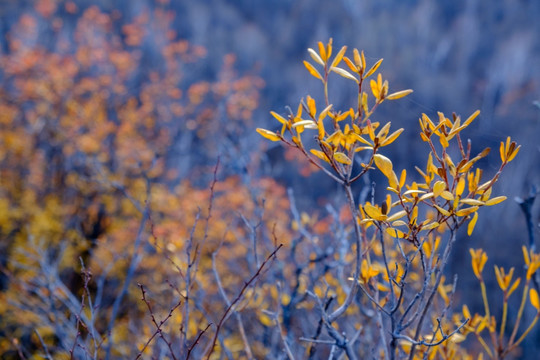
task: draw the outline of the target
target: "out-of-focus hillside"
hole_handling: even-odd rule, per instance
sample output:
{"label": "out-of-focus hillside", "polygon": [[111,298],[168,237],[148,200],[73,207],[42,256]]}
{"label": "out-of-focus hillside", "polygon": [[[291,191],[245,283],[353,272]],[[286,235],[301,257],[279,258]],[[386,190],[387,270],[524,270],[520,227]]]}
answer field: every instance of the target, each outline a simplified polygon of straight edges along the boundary
{"label": "out-of-focus hillside", "polygon": [[[257,230],[265,236],[264,252],[272,250],[272,227],[276,225],[284,237],[293,237],[285,188],[293,188],[299,212],[317,216],[327,232],[329,217],[342,218],[324,205],[342,206],[342,193],[329,178],[313,170],[298,154],[275,143],[263,142],[254,128],[279,129],[269,110],[285,114],[308,94],[323,99],[320,82],[309,75],[301,61],[309,59],[307,50],[332,37],[335,46],[363,49],[370,64],[384,57],[381,68],[391,85],[390,92],[413,88],[414,93],[399,101],[385,103],[374,116],[374,121],[392,121],[393,128],[406,128],[400,139],[386,150],[395,168],[417,177],[413,166],[426,163],[426,145],[420,140],[418,119],[423,112],[436,119],[438,110],[450,116],[453,111],[465,118],[479,108],[482,114],[465,132],[473,143],[472,154],[490,146],[493,154],[479,162],[489,176],[498,171],[498,145],[509,136],[522,146],[518,156],[494,187],[494,193],[507,195],[509,200],[497,207],[482,209],[474,236],[463,240],[456,250],[449,270],[459,274],[458,295],[466,298],[476,290],[469,274],[469,247],[489,248],[490,261],[511,266],[521,259],[521,245],[528,241],[525,220],[513,197],[527,195],[533,186],[540,188],[540,0],[260,0],[4,0],[0,2],[0,124],[2,131],[0,178],[0,267],[5,268],[15,258],[15,245],[51,247],[51,259],[62,250],[77,260],[79,255],[100,270],[106,289],[120,288],[123,271],[129,267],[129,259],[118,255],[137,233],[137,227],[145,206],[158,208],[155,223],[158,238],[190,237],[190,230],[218,249],[222,241],[241,238],[247,241],[228,248],[227,269],[234,268],[236,254],[243,254]],[[214,178],[214,169],[218,156],[221,184],[216,191],[218,219],[209,235],[201,224],[213,195],[204,192]],[[340,108],[350,108],[356,100],[356,89],[339,77],[330,83],[331,102]],[[174,270],[151,279],[150,271],[163,259],[155,256],[133,277],[162,286]],[[262,260],[248,258],[224,283],[235,285]],[[140,319],[147,311],[128,302],[118,319],[127,326],[130,315]],[[57,276],[81,294],[73,271],[65,270]],[[186,245],[177,239],[170,248],[145,250],[153,256],[161,250],[169,256]],[[212,253],[209,249],[201,271],[212,281]],[[375,174],[377,201],[382,201],[386,178]],[[0,334],[22,329],[14,325],[17,319],[9,315],[9,325]],[[16,283],[1,274],[0,291]],[[494,276],[487,275],[488,291],[498,291]],[[114,308],[115,296],[103,297],[104,308]],[[533,223],[540,222],[538,201],[532,209]],[[33,237],[34,232],[51,236],[45,243]],[[111,247],[96,245],[102,237],[115,244]],[[198,309],[201,321],[208,319],[203,305]],[[528,346],[533,349],[540,333],[536,331]],[[26,345],[39,343],[24,332]],[[132,300],[141,294],[132,290],[125,296]],[[207,297],[208,302],[220,296],[217,289]],[[119,268],[107,269],[99,257]],[[470,305],[481,309],[481,300],[474,299]],[[144,204],[151,192],[154,203]],[[36,210],[25,212],[31,204],[37,204]],[[106,325],[94,330],[106,334]],[[43,270],[52,264],[39,263]],[[140,335],[152,335],[147,328]],[[281,275],[293,273],[288,267]]]}

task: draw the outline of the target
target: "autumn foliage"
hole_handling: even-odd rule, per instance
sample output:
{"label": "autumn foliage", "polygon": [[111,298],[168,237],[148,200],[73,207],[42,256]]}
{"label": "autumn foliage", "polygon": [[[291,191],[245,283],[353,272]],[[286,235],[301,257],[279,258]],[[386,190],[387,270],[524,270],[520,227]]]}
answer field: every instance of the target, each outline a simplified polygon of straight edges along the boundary
{"label": "autumn foliage", "polygon": [[[106,13],[95,7],[80,10],[71,0],[64,3],[41,1],[36,14],[23,14],[8,34],[9,51],[0,57],[0,358],[31,358],[67,359],[154,358],[326,358],[330,357],[408,359],[501,358],[514,354],[538,321],[540,310],[536,272],[540,265],[540,254],[524,246],[525,278],[514,278],[514,269],[495,268],[503,306],[503,314],[493,314],[482,275],[488,255],[481,249],[471,250],[471,272],[477,279],[485,310],[472,314],[466,303],[455,302],[455,281],[446,270],[451,252],[455,247],[468,248],[457,235],[461,227],[471,237],[483,207],[500,204],[506,197],[495,195],[493,186],[521,148],[509,138],[499,144],[500,168],[487,178],[479,165],[490,149],[475,154],[463,134],[480,112],[467,117],[421,114],[419,121],[420,139],[426,144],[425,163],[412,175],[383,154],[406,129],[392,129],[390,122],[373,120],[376,109],[384,102],[397,100],[410,94],[412,90],[392,90],[380,71],[382,60],[368,65],[363,52],[342,47],[335,55],[332,40],[308,51],[312,61],[303,62],[309,73],[322,82],[323,99],[308,96],[288,114],[271,111],[277,129],[256,129],[261,136],[295,151],[287,159],[304,158],[303,173],[323,172],[342,188],[342,200],[308,212],[297,207],[293,188],[288,191],[274,179],[257,176],[253,169],[263,165],[261,148],[241,141],[252,136],[263,79],[235,71],[235,55],[225,56],[220,73],[200,78],[208,50],[181,39],[170,27],[175,16],[163,6],[127,21],[119,12]],[[335,109],[327,83],[339,75],[358,91],[349,108]],[[383,202],[377,204],[368,177],[378,170],[385,177]],[[49,45],[37,45],[44,23],[55,40]],[[77,16],[70,26],[54,16],[61,11]],[[512,294],[521,294],[520,308],[514,311],[507,305]],[[158,51],[154,59],[146,51],[149,46]],[[533,309],[536,315],[527,318],[526,309]]]}

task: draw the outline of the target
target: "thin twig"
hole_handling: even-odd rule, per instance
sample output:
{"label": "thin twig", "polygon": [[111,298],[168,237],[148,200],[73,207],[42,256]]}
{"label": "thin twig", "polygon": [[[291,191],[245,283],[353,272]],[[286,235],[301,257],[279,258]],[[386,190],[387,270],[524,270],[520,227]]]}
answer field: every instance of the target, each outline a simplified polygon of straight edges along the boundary
{"label": "thin twig", "polygon": [[240,301],[243,296],[245,292],[249,287],[260,275],[262,271],[266,265],[270,260],[275,258],[276,253],[283,247],[283,244],[280,244],[263,262],[256,272],[243,286],[236,297],[227,308],[217,325],[215,333],[213,338],[210,344],[208,353],[206,359],[209,360],[214,350],[217,341],[218,335],[222,327],[233,307]]}
{"label": "thin twig", "polygon": [[170,308],[168,315],[162,320],[158,323],[156,319],[152,308],[149,302],[146,297],[146,290],[142,284],[138,284],[142,294],[142,300],[146,305],[148,309],[153,323],[156,328],[155,332],[153,334],[145,344],[137,356],[136,359],[140,358],[145,350],[156,336],[159,335],[161,339],[165,342],[169,349],[172,358],[176,360],[177,359],[172,348],[172,344],[171,341],[167,340],[162,331],[162,326],[171,318],[173,313],[182,303],[180,300],[174,307]]}

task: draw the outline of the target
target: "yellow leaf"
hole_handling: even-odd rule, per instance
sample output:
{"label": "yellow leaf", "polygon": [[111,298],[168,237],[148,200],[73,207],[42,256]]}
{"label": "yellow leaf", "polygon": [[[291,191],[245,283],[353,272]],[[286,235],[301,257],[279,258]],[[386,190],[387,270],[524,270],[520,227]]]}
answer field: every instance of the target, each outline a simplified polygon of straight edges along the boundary
{"label": "yellow leaf", "polygon": [[488,206],[490,206],[498,204],[506,200],[507,197],[505,196],[501,196],[497,197],[487,200],[485,204]]}
{"label": "yellow leaf", "polygon": [[354,64],[348,57],[344,57],[343,59],[344,61],[350,69],[352,71],[356,73],[358,73],[358,68]]}
{"label": "yellow leaf", "polygon": [[290,295],[286,294],[283,294],[281,298],[281,303],[283,306],[287,306],[290,303],[291,299]]}
{"label": "yellow leaf", "polygon": [[269,327],[274,326],[274,322],[269,316],[265,314],[261,314],[259,317],[259,320],[264,326]]}
{"label": "yellow leaf", "polygon": [[381,147],[389,145],[398,138],[398,136],[405,130],[402,128],[400,128],[387,137],[380,145]]}
{"label": "yellow leaf", "polygon": [[321,151],[315,149],[311,149],[310,152],[317,157],[324,161],[329,162],[330,162],[327,156]]}
{"label": "yellow leaf", "polygon": [[434,205],[434,206],[439,212],[445,216],[450,216],[450,212],[449,212],[441,207],[437,205]]}
{"label": "yellow leaf", "polygon": [[358,142],[360,142],[366,145],[371,146],[373,145],[365,139],[361,137],[361,136],[355,133],[352,133],[352,137]]}
{"label": "yellow leaf", "polygon": [[433,192],[435,197],[438,197],[446,188],[446,184],[444,181],[438,180],[433,186]]}
{"label": "yellow leaf", "polygon": [[484,205],[486,204],[482,201],[475,199],[464,199],[460,200],[460,204],[461,203],[473,206],[479,206]]}
{"label": "yellow leaf", "polygon": [[327,42],[326,51],[326,57],[327,61],[331,56],[332,52],[332,46],[333,40],[334,39],[330,38],[328,44]]}
{"label": "yellow leaf", "polygon": [[439,137],[440,142],[442,146],[442,147],[447,148],[449,145],[449,143],[446,136],[444,134],[440,134]]}
{"label": "yellow leaf", "polygon": [[531,288],[529,293],[530,297],[530,301],[533,306],[538,311],[540,311],[540,299],[537,291],[533,288]]}
{"label": "yellow leaf", "polygon": [[452,193],[448,191],[445,190],[440,193],[440,197],[441,197],[446,200],[451,201],[455,200],[454,199],[454,197]]}
{"label": "yellow leaf", "polygon": [[406,237],[405,233],[397,229],[391,228],[387,228],[386,231],[389,235],[395,238],[404,238]]}
{"label": "yellow leaf", "polygon": [[307,104],[309,113],[311,117],[314,117],[316,113],[316,105],[315,101],[312,97],[308,95],[307,98]]}
{"label": "yellow leaf", "polygon": [[311,75],[323,81],[323,79],[319,72],[308,62],[306,61],[304,61],[304,64],[307,69]]}
{"label": "yellow leaf", "polygon": [[423,195],[419,198],[419,201],[424,201],[430,198],[434,197],[434,193],[432,192],[428,193],[427,193]]}
{"label": "yellow leaf", "polygon": [[318,42],[318,46],[321,59],[325,62],[327,61],[328,57],[327,57],[325,48],[322,42]]}
{"label": "yellow leaf", "polygon": [[343,46],[338,53],[334,59],[331,65],[331,69],[333,67],[336,67],[341,61],[347,49],[347,46]]}
{"label": "yellow leaf", "polygon": [[260,128],[257,128],[256,130],[259,134],[268,139],[272,141],[280,141],[281,139],[277,134],[268,130]]}
{"label": "yellow leaf", "polygon": [[386,137],[389,131],[391,124],[391,122],[388,122],[380,129],[376,135],[377,138],[382,139]]}
{"label": "yellow leaf", "polygon": [[375,164],[384,175],[388,178],[390,178],[392,174],[393,170],[393,166],[391,160],[384,156],[380,154],[375,154],[374,156],[374,160]]}
{"label": "yellow leaf", "polygon": [[281,123],[285,125],[289,124],[288,123],[288,121],[280,115],[273,111],[270,111],[271,115],[275,118]]}
{"label": "yellow leaf", "polygon": [[406,179],[406,171],[407,170],[403,169],[400,177],[399,184],[400,189],[404,186]]}
{"label": "yellow leaf", "polygon": [[330,161],[326,155],[326,154],[321,151],[313,149],[311,149],[310,152],[317,157],[322,160],[327,161],[325,162],[330,163]]}
{"label": "yellow leaf", "polygon": [[457,211],[456,210],[456,215],[461,217],[466,216],[472,213],[477,211],[478,210],[478,206],[472,206],[472,207],[461,209]]}
{"label": "yellow leaf", "polygon": [[383,60],[384,59],[381,59],[375,63],[365,75],[364,78],[366,78],[370,76],[378,69],[381,64]]}
{"label": "yellow leaf", "polygon": [[455,192],[457,196],[461,196],[465,188],[465,178],[463,177],[461,178],[460,178],[457,185],[456,190]]}
{"label": "yellow leaf", "polygon": [[480,110],[476,110],[463,124],[465,126],[467,126],[480,114]]}
{"label": "yellow leaf", "polygon": [[350,165],[352,162],[350,158],[345,154],[341,152],[337,152],[333,154],[334,159],[338,162],[348,165]]}
{"label": "yellow leaf", "polygon": [[375,80],[371,80],[370,82],[370,86],[374,97],[377,99],[381,98],[380,97],[380,90],[378,84]]}
{"label": "yellow leaf", "polygon": [[321,140],[324,138],[325,134],[325,130],[324,126],[323,121],[322,119],[319,119],[317,123],[318,131],[318,139]]}
{"label": "yellow leaf", "polygon": [[432,222],[427,224],[422,227],[422,230],[430,230],[436,228],[441,225],[437,222]]}
{"label": "yellow leaf", "polygon": [[408,90],[404,90],[393,93],[387,96],[386,99],[391,100],[395,100],[406,96],[413,92],[413,90],[411,89],[406,89]]}
{"label": "yellow leaf", "polygon": [[386,219],[386,221],[391,222],[395,220],[397,220],[401,218],[407,214],[405,210],[402,210],[390,216]]}
{"label": "yellow leaf", "polygon": [[508,296],[510,296],[510,294],[514,292],[519,285],[520,284],[520,280],[522,279],[518,278],[517,279],[514,283],[510,288],[508,291]]}
{"label": "yellow leaf", "polygon": [[357,67],[361,69],[362,67],[362,65],[360,55],[357,49],[355,48],[353,51],[353,56],[354,62]]}
{"label": "yellow leaf", "polygon": [[513,150],[512,154],[508,157],[507,161],[509,162],[513,160],[518,153],[521,146],[520,144],[518,147]]}
{"label": "yellow leaf", "polygon": [[396,189],[398,185],[398,182],[397,177],[392,168],[392,163],[389,159],[384,156],[379,154],[375,154],[374,156],[374,160],[376,165],[383,174],[388,178],[390,187]]}
{"label": "yellow leaf", "polygon": [[363,207],[363,208],[365,212],[370,218],[381,221],[386,219],[386,216],[382,214],[380,210],[376,207],[372,205],[368,202]]}
{"label": "yellow leaf", "polygon": [[468,236],[471,236],[472,233],[476,224],[478,217],[478,213],[476,212],[473,217],[469,223],[467,228],[467,232]]}
{"label": "yellow leaf", "polygon": [[500,154],[501,160],[504,164],[506,157],[504,142],[501,142],[500,147]]}

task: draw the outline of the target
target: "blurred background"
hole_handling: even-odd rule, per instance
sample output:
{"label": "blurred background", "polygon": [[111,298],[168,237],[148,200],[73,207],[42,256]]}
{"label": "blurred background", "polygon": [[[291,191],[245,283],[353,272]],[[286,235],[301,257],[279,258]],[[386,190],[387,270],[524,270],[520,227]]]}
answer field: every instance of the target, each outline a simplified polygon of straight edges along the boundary
{"label": "blurred background", "polygon": [[[332,38],[336,49],[344,45],[364,51],[369,65],[384,57],[380,70],[390,83],[390,92],[412,88],[414,93],[401,100],[382,104],[374,116],[374,121],[392,121],[393,128],[406,128],[399,140],[385,150],[397,169],[405,168],[413,175],[415,165],[424,165],[429,151],[419,137],[418,118],[423,112],[434,118],[439,110],[449,116],[453,111],[465,119],[478,108],[482,113],[463,135],[471,139],[474,154],[489,146],[493,152],[478,165],[493,175],[499,167],[498,144],[509,136],[522,146],[516,162],[511,163],[493,190],[495,194],[509,196],[505,203],[481,211],[474,237],[460,239],[449,272],[460,275],[459,288],[463,298],[475,288],[469,277],[469,248],[483,247],[489,255],[488,270],[494,262],[507,266],[521,262],[521,246],[529,240],[524,216],[513,197],[527,197],[533,187],[540,187],[540,0],[233,0],[76,0],[1,0],[0,5],[0,83],[3,120],[16,111],[21,125],[38,124],[36,148],[47,154],[54,135],[44,135],[37,118],[57,115],[73,88],[62,84],[96,78],[100,85],[82,85],[81,99],[100,93],[99,101],[106,103],[103,117],[122,119],[120,108],[135,96],[139,108],[149,99],[157,106],[147,111],[155,122],[163,121],[162,129],[169,133],[163,149],[159,131],[150,135],[167,172],[160,172],[168,185],[175,185],[186,179],[203,188],[209,183],[217,157],[221,157],[222,176],[237,175],[244,179],[273,178],[279,186],[294,189],[299,210],[310,213],[343,196],[329,178],[314,172],[298,155],[276,143],[263,141],[254,128],[279,129],[269,110],[284,114],[288,106],[294,109],[307,94],[321,100],[320,82],[309,75],[301,61],[310,59],[306,50]],[[331,100],[337,108],[348,109],[355,101],[354,87],[338,78],[330,87]],[[43,91],[21,87],[22,79],[41,79],[60,82],[47,90],[52,109],[38,107]],[[99,156],[99,143],[109,141],[110,133],[104,132],[71,145],[85,153]],[[100,159],[112,169],[115,161],[129,163],[132,154],[128,145],[114,158]],[[62,150],[71,161],[62,163],[66,172],[80,172],[80,157],[70,157],[74,149]],[[3,172],[3,192],[9,192],[16,178],[8,169]],[[12,169],[9,157],[9,140],[3,139],[2,167]],[[93,114],[73,133],[87,134],[96,118]],[[2,262],[6,265],[11,241],[4,231]],[[532,217],[538,237],[539,201],[532,208]],[[15,122],[2,121],[4,135],[16,128]],[[40,160],[52,166],[62,167],[45,156]],[[491,276],[487,286],[496,291],[496,282]],[[22,171],[17,176],[27,180],[29,175]],[[126,144],[134,144],[137,140],[134,134]],[[189,104],[177,105],[187,97]],[[153,170],[150,158],[148,170]]]}

